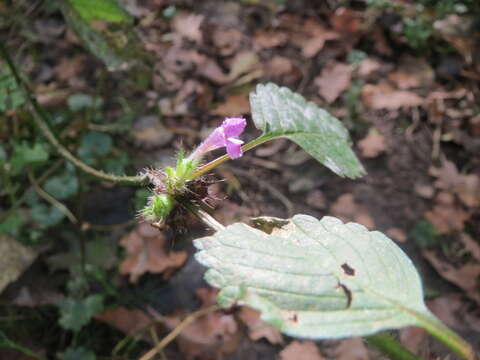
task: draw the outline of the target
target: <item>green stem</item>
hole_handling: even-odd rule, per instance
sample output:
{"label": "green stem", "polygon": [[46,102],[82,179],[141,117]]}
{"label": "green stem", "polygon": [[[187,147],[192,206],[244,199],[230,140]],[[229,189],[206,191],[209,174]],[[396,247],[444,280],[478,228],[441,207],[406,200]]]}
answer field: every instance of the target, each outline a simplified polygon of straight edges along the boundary
{"label": "green stem", "polygon": [[377,334],[366,337],[367,342],[375,347],[391,359],[396,360],[421,360],[421,358],[413,354],[399,343],[396,339],[389,335],[384,333]]}
{"label": "green stem", "polygon": [[[214,168],[231,158],[226,154],[211,161],[195,170],[188,180],[192,180],[201,176],[210,171]],[[255,139],[248,143],[242,146],[242,151],[245,152],[259,145],[277,137],[273,135],[265,135]]]}
{"label": "green stem", "polygon": [[145,185],[148,183],[148,179],[146,175],[136,176],[118,176],[110,174],[94,169],[77,158],[59,142],[49,127],[47,117],[34,97],[33,98],[32,92],[21,78],[16,68],[16,67],[4,45],[0,42],[0,53],[5,60],[19,88],[23,91],[28,103],[30,106],[34,121],[36,125],[54,148],[58,151],[59,154],[85,172],[101,180],[108,181],[117,184],[139,186]]}
{"label": "green stem", "polygon": [[462,338],[450,329],[439,320],[431,313],[427,315],[423,315],[419,316],[419,320],[422,321],[420,325],[432,335],[442,342],[461,357],[467,360],[479,360],[473,348]]}

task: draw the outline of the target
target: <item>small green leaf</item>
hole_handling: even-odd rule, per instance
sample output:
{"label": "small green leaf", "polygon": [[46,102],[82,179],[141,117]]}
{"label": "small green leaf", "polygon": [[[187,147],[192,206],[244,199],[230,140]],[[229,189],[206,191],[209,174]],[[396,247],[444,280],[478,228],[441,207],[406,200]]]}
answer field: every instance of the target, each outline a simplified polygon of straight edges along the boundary
{"label": "small green leaf", "polygon": [[66,214],[63,213],[55,207],[38,202],[31,207],[30,214],[32,219],[40,228],[45,229],[51,227],[60,223],[64,218]]}
{"label": "small green leaf", "polygon": [[98,132],[90,132],[82,137],[78,151],[78,155],[85,161],[91,164],[95,159],[99,157],[103,157],[109,153],[113,145],[113,141],[111,137],[107,134],[102,133]]}
{"label": "small green leaf", "polygon": [[198,261],[210,268],[205,277],[210,284],[221,289],[218,300],[223,307],[234,304],[247,305],[262,311],[262,319],[291,336],[320,339],[367,335],[386,329],[395,329],[410,325],[430,324],[435,320],[424,304],[422,286],[417,272],[411,261],[394,242],[378,231],[369,231],[361,225],[354,223],[345,224],[333,217],[325,217],[320,220],[304,215],[296,215],[287,224],[273,230],[270,235],[240,223],[231,225],[209,237],[195,240],[194,245],[200,250],[196,255]]}
{"label": "small green leaf", "polygon": [[103,310],[103,296],[99,295],[92,295],[82,299],[67,298],[59,305],[60,309],[60,315],[59,324],[65,329],[77,332],[84,326],[89,323],[92,317]]}
{"label": "small green leaf", "polygon": [[75,348],[69,347],[65,352],[63,356],[63,360],[96,360],[96,356],[94,352],[91,350],[84,347],[79,347]]}
{"label": "small green leaf", "polygon": [[15,174],[25,166],[31,164],[36,164],[44,162],[49,159],[49,155],[46,146],[41,143],[37,143],[30,145],[26,142],[22,142],[14,145],[14,152],[13,156],[11,160],[11,164]]}
{"label": "small green leaf", "polygon": [[75,112],[83,109],[92,107],[94,103],[93,99],[90,95],[82,93],[77,93],[70,96],[67,101],[68,106],[70,110]]}
{"label": "small green leaf", "polygon": [[132,19],[124,9],[120,6],[116,0],[67,0],[70,4],[79,14],[85,21],[89,22],[93,20],[103,20],[111,22],[123,23],[124,22],[131,23]]}
{"label": "small green leaf", "polygon": [[263,131],[264,136],[271,138],[285,137],[295,142],[316,159],[338,175],[353,178],[359,177],[365,174],[365,170],[351,149],[349,136],[347,130],[340,121],[312,102],[308,102],[301,96],[284,87],[280,87],[271,83],[258,85],[255,93],[250,94],[250,101],[252,112],[252,117],[257,128]]}
{"label": "small green leaf", "polygon": [[68,169],[58,176],[51,177],[45,184],[44,189],[51,195],[58,200],[63,200],[68,198],[77,193],[79,184],[75,172],[67,168]]}
{"label": "small green leaf", "polygon": [[5,111],[14,109],[24,104],[26,99],[22,91],[18,86],[14,78],[9,70],[0,71],[0,113]]}

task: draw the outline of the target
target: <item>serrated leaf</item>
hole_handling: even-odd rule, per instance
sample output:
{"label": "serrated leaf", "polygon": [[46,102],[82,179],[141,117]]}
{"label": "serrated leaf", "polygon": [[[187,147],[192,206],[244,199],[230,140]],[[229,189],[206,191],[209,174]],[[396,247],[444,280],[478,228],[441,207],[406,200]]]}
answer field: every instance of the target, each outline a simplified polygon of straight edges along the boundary
{"label": "serrated leaf", "polygon": [[206,280],[212,285],[221,289],[218,300],[221,305],[228,306],[236,303],[250,306],[262,311],[262,318],[290,336],[318,339],[368,335],[385,329],[394,329],[410,325],[418,325],[433,320],[423,301],[423,293],[418,273],[409,259],[395,243],[378,231],[369,231],[361,225],[354,223],[345,224],[333,217],[325,217],[320,220],[304,215],[295,215],[288,224],[267,234],[241,223],[231,225],[209,237],[195,240],[194,244],[200,251],[195,255],[199,262],[210,268],[206,274]]}
{"label": "serrated leaf", "polygon": [[307,101],[300,95],[286,88],[269,83],[257,85],[256,92],[250,94],[250,101],[252,113],[252,117],[257,128],[263,131],[265,137],[285,137],[295,142],[307,152],[338,175],[353,178],[359,177],[365,174],[365,170],[351,149],[349,135],[347,130],[340,121],[326,111],[320,108],[316,104]]}
{"label": "serrated leaf", "polygon": [[103,296],[99,295],[92,295],[82,299],[67,298],[59,305],[60,311],[60,316],[59,323],[64,329],[78,331],[90,321],[93,316],[103,310]]}

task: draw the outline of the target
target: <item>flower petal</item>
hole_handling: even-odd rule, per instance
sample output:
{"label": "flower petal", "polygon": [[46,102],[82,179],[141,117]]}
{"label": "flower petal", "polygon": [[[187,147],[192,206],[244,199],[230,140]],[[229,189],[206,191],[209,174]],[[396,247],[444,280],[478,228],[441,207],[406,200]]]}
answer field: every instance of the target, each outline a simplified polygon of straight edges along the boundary
{"label": "flower petal", "polygon": [[241,140],[233,138],[228,138],[227,141],[226,145],[227,153],[230,157],[230,158],[235,159],[241,157],[243,154],[241,147],[243,143]]}
{"label": "flower petal", "polygon": [[241,117],[235,117],[231,118],[226,118],[223,122],[221,126],[223,129],[226,138],[237,137],[243,132],[246,125],[246,119],[245,119]]}

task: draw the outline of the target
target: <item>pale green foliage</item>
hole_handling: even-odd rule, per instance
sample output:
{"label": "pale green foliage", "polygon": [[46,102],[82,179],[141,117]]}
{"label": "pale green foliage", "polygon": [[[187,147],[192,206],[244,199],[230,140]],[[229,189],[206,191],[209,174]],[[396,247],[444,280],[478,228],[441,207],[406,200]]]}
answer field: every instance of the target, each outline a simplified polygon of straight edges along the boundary
{"label": "pale green foliage", "polygon": [[296,215],[286,224],[269,234],[240,223],[231,225],[209,237],[196,240],[194,244],[200,250],[196,256],[199,261],[210,268],[205,279],[212,285],[221,289],[218,300],[222,306],[229,306],[235,303],[254,307],[262,312],[262,318],[285,333],[293,336],[318,339],[368,335],[385,329],[393,329],[421,323],[432,318],[424,304],[421,283],[417,272],[411,261],[394,242],[378,231],[369,231],[361,225],[354,223],[345,224],[333,217],[324,217],[321,221],[306,215]]}
{"label": "pale green foliage", "polygon": [[61,316],[59,320],[60,325],[65,329],[69,330],[78,331],[84,326],[89,323],[92,317],[103,310],[103,296],[99,295],[92,295],[82,299],[67,298],[59,305],[60,309],[60,314]]}
{"label": "pale green foliage", "polygon": [[351,149],[349,136],[347,130],[340,121],[313,103],[307,101],[301,96],[284,87],[280,87],[271,83],[258,85],[255,93],[250,93],[250,101],[253,119],[256,127],[263,131],[265,137],[285,137],[295,142],[316,159],[338,175],[353,178],[359,177],[365,174],[364,169]]}

